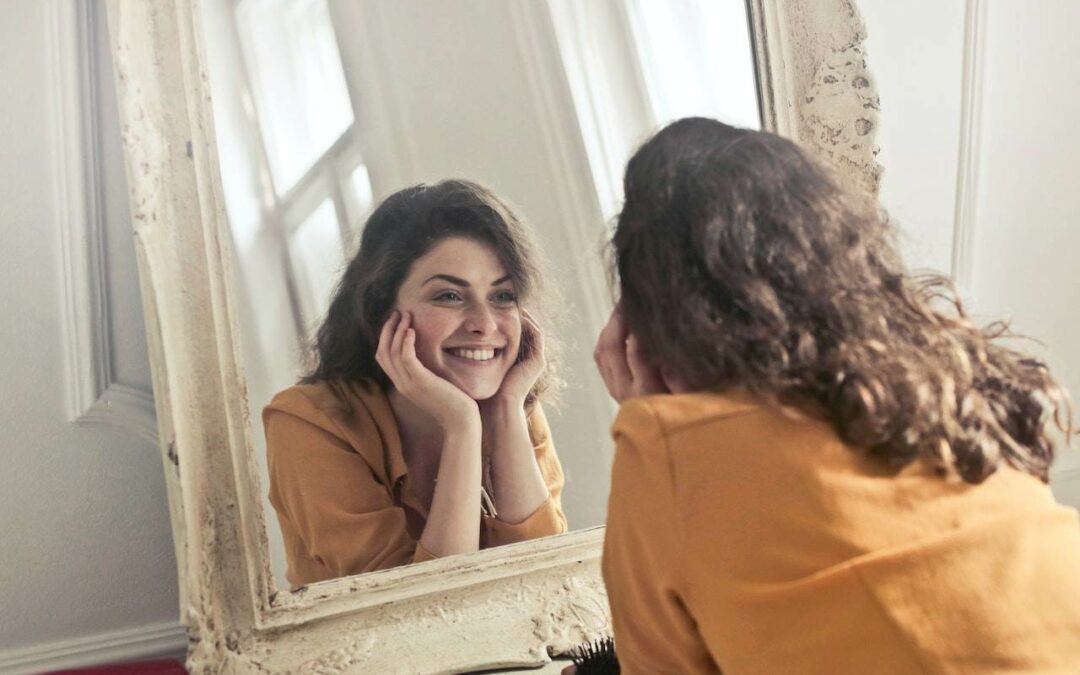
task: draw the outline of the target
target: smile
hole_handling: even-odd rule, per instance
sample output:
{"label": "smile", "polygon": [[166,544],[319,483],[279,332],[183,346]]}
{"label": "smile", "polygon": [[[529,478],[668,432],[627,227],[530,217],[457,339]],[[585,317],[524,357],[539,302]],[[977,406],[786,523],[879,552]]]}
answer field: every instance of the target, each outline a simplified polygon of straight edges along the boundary
{"label": "smile", "polygon": [[468,349],[457,348],[445,350],[450,354],[457,357],[480,362],[489,361],[495,358],[498,352],[503,351],[496,349]]}

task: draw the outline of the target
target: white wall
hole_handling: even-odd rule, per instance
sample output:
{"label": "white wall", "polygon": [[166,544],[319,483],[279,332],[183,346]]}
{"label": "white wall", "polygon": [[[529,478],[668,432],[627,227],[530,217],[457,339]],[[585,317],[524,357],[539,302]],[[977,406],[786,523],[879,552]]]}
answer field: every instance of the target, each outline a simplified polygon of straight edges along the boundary
{"label": "white wall", "polygon": [[[1080,6],[1072,0],[1009,1],[859,0],[869,33],[868,58],[880,90],[882,107],[881,160],[886,169],[882,189],[883,203],[900,222],[909,265],[951,273],[956,255],[956,282],[979,320],[1012,319],[1015,330],[1044,342],[1021,345],[1050,363],[1052,372],[1075,395],[1080,395],[1080,278],[1074,262],[1080,247],[1080,192],[1077,188],[1075,161],[1080,155],[1080,136],[1074,122],[1080,118],[1080,66],[1071,32],[1080,22]],[[1059,500],[1080,507],[1080,454],[1070,450],[1060,456],[1052,483]],[[966,88],[973,104],[965,111],[963,94]],[[959,228],[961,250],[955,251],[954,240]]]}
{"label": "white wall", "polygon": [[901,246],[910,265],[946,273],[950,270],[960,133],[964,27],[964,1],[908,0],[902,3],[885,0],[862,0],[859,5],[868,28],[868,60],[880,92],[882,107],[879,162],[885,167],[881,193],[882,201],[903,227]]}
{"label": "white wall", "polygon": [[[981,314],[1011,316],[1017,331],[1042,340],[1053,370],[1075,396],[1080,396],[1080,275],[1077,271],[1077,257],[1080,253],[1080,192],[1075,161],[1080,155],[1080,135],[1075,124],[1080,117],[1080,70],[1074,30],[1080,23],[1080,5],[1072,0],[1044,0],[1038,3],[1003,2],[987,2],[983,91],[979,110],[981,131],[978,158],[972,281],[976,308]],[[1080,506],[1080,457],[1075,452],[1061,459],[1058,496]]]}
{"label": "white wall", "polygon": [[[0,671],[25,672],[139,656],[174,654],[185,644],[178,620],[176,571],[160,456],[147,431],[153,422],[149,402],[150,381],[127,206],[127,192],[108,60],[102,61],[97,153],[91,146],[93,127],[80,134],[78,110],[85,79],[78,69],[91,63],[76,41],[75,2],[22,0],[5,2],[0,13],[0,305],[6,317],[0,325],[0,441],[4,460],[0,487]],[[93,265],[81,270],[79,261],[101,260],[100,301],[92,298]],[[110,425],[71,423],[72,415],[108,416]],[[85,209],[78,195],[84,184],[101,208]],[[101,42],[88,44],[100,58],[108,55]],[[101,238],[91,236],[96,222],[101,224]],[[80,399],[71,392],[90,391]]]}

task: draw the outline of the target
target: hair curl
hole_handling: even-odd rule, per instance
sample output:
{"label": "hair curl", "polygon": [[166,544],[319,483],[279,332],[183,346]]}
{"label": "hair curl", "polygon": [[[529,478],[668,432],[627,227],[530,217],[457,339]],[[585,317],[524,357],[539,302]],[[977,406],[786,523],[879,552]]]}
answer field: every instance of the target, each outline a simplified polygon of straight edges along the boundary
{"label": "hair curl", "polygon": [[823,408],[842,438],[899,470],[921,456],[970,483],[980,483],[1004,462],[1047,481],[1056,441],[1053,427],[1071,436],[1071,410],[1067,395],[1050,375],[1045,364],[1002,345],[999,338],[1011,335],[1001,322],[979,329],[966,315],[949,281],[941,276],[914,277],[907,273],[894,247],[892,223],[874,201],[841,186],[828,170],[795,144],[774,134],[732,127],[714,120],[690,117],[670,124],[645,143],[630,160],[625,175],[625,201],[612,242],[624,318],[654,365],[663,367],[696,390],[721,390],[737,386],[776,404],[781,398],[809,399]]}
{"label": "hair curl", "polygon": [[448,237],[466,237],[491,246],[512,279],[519,304],[528,311],[543,333],[547,366],[525,400],[531,406],[540,396],[553,397],[561,382],[557,376],[560,344],[548,325],[554,305],[552,291],[544,283],[543,258],[528,228],[514,216],[509,207],[489,190],[469,181],[452,179],[433,184],[422,184],[405,188],[387,197],[370,215],[363,228],[359,249],[347,266],[335,290],[326,315],[310,348],[311,369],[300,381],[307,384],[324,381],[333,385],[370,380],[386,391],[393,385],[375,359],[380,333],[396,303],[397,295],[414,262]]}

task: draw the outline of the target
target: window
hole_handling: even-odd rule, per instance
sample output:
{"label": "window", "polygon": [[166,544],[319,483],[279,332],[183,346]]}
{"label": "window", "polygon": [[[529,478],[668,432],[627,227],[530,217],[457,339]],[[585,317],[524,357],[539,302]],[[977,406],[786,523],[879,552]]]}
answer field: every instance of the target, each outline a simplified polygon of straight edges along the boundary
{"label": "window", "polygon": [[353,124],[354,118],[326,0],[308,0],[284,2],[277,0],[242,0],[236,7],[237,25],[255,108],[266,150],[266,156],[278,195],[285,195]]}
{"label": "window", "polygon": [[661,126],[673,120],[689,116],[713,117],[737,126],[761,128],[747,10],[743,0],[625,0],[643,78],[655,125]]}
{"label": "window", "polygon": [[[353,224],[360,223],[372,206],[373,198],[369,174],[360,154],[354,111],[327,0],[236,0],[232,13],[239,64],[240,100],[249,123],[257,129],[256,139],[247,153],[257,183],[252,187],[262,208],[257,228],[260,234],[278,239],[283,252],[281,273],[289,290],[289,301],[301,341],[309,337],[314,327],[321,321],[353,235]],[[227,191],[226,198],[243,201]],[[260,269],[259,274],[275,273],[270,269]]]}
{"label": "window", "polygon": [[629,155],[644,139],[670,121],[687,116],[711,116],[742,127],[760,128],[760,120],[747,10],[742,0],[548,0],[556,37],[603,215],[610,220],[617,212],[622,199],[621,177]]}

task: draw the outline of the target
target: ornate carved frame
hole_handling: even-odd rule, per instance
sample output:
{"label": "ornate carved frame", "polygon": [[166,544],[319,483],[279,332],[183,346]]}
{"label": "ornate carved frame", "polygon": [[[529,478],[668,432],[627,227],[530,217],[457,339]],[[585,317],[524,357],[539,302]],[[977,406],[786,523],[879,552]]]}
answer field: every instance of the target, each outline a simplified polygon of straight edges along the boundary
{"label": "ornate carved frame", "polygon": [[[295,592],[277,591],[270,571],[253,455],[241,362],[229,245],[197,0],[109,0],[109,21],[154,389],[180,579],[182,617],[189,634],[188,668],[194,672],[461,672],[483,668],[540,665],[575,644],[607,632],[610,620],[599,571],[602,528],[314,585]],[[764,127],[797,140],[833,162],[847,178],[876,191],[880,170],[874,158],[879,105],[862,46],[866,34],[853,0],[749,0]]]}

